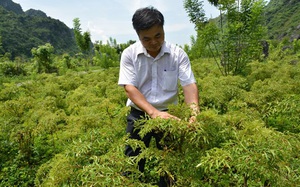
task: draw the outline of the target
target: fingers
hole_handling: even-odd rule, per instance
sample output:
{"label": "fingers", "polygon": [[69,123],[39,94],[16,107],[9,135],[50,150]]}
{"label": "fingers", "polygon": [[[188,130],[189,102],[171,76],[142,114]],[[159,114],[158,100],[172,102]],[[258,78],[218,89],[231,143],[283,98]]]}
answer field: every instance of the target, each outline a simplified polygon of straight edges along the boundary
{"label": "fingers", "polygon": [[171,115],[170,118],[180,121],[181,119],[175,116]]}
{"label": "fingers", "polygon": [[174,119],[180,121],[180,118],[177,117],[168,113],[169,112],[160,112],[158,113],[154,116],[151,118],[155,118],[170,119]]}
{"label": "fingers", "polygon": [[[181,119],[175,116],[170,114],[167,112],[163,112],[159,111],[159,112],[152,116],[152,118],[157,118],[168,119],[172,119],[180,121]],[[193,123],[196,122],[197,118],[196,120],[196,116],[191,116],[189,119],[189,123]]]}
{"label": "fingers", "polygon": [[196,122],[196,116],[191,116],[189,120],[189,123],[192,123]]}

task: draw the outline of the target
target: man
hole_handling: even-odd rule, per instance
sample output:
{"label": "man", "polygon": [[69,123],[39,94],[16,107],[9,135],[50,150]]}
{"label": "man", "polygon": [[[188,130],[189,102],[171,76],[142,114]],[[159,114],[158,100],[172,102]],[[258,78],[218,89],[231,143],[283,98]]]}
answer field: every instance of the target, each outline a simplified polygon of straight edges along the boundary
{"label": "man", "polygon": [[[198,91],[197,87],[188,56],[181,48],[175,45],[165,42],[164,23],[164,17],[158,10],[152,7],[137,9],[132,18],[132,24],[139,38],[139,41],[125,49],[122,54],[120,64],[120,71],[118,85],[123,86],[128,97],[127,106],[131,107],[130,113],[127,117],[127,127],[126,132],[130,134],[130,138],[137,139],[143,141],[148,148],[152,136],[155,138],[158,148],[161,149],[159,142],[161,138],[161,134],[152,132],[148,134],[142,139],[138,134],[138,130],[134,130],[134,122],[147,116],[151,118],[175,119],[181,120],[175,116],[168,113],[168,105],[178,103],[178,79],[183,89],[185,103],[191,107],[192,115],[190,122],[195,122],[195,117],[199,111],[198,100]],[[130,146],[126,146],[125,153],[128,156],[135,156],[139,154],[140,150],[133,151]],[[145,160],[139,161],[139,169],[142,173],[144,170]]]}

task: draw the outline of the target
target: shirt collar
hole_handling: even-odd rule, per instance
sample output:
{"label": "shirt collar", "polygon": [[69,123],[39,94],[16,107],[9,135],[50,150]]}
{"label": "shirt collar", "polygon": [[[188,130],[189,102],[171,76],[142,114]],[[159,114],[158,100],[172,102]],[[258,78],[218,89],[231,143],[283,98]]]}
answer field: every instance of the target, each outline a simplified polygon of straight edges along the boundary
{"label": "shirt collar", "polygon": [[[162,45],[160,53],[157,55],[161,55],[161,56],[166,53],[170,53],[169,54],[171,53],[170,48],[167,47],[167,44],[165,40],[163,44],[164,45]],[[139,40],[139,46],[137,51],[137,55],[141,54],[145,54],[146,56],[147,52],[146,49]]]}

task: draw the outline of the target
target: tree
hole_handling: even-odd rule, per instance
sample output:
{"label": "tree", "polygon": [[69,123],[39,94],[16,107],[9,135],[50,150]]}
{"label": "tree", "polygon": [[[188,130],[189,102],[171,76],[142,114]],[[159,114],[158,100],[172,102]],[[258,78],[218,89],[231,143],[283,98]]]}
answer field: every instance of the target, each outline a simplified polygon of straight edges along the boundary
{"label": "tree", "polygon": [[56,70],[56,68],[51,64],[53,64],[52,57],[54,51],[54,47],[49,43],[46,43],[46,44],[37,48],[33,48],[31,51],[36,61],[37,68],[37,72],[40,73],[44,72],[47,73],[55,72]]}
{"label": "tree", "polygon": [[87,32],[82,33],[81,27],[80,20],[79,18],[76,18],[73,20],[74,32],[77,45],[80,49],[82,53],[86,53],[90,51],[91,42],[91,38],[90,32],[86,31]]}
{"label": "tree", "polygon": [[[214,0],[209,2],[217,7],[220,11],[220,15],[217,19],[209,21],[209,24],[205,24],[203,20],[199,23],[194,18],[200,10],[192,7],[196,4],[200,4],[198,0],[186,0],[185,6],[188,6],[188,12],[192,22],[196,24],[197,32],[197,39],[195,42],[195,47],[191,50],[200,50],[205,52],[208,51],[210,55],[204,54],[207,56],[213,57],[223,75],[227,75],[232,74],[232,75],[243,74],[247,63],[255,59],[260,59],[262,48],[261,42],[264,36],[265,29],[262,25],[262,13],[265,2],[262,0],[228,0],[222,1]],[[190,11],[194,12],[191,15]],[[203,53],[199,55],[204,55]]]}
{"label": "tree", "polygon": [[208,2],[215,6],[217,6],[219,2],[219,0],[208,0]]}
{"label": "tree", "polygon": [[107,68],[115,66],[118,66],[119,63],[118,62],[120,58],[120,53],[118,53],[119,46],[116,41],[117,40],[110,37],[109,40],[108,42],[107,40],[107,44],[103,44],[102,42],[98,42],[98,40],[95,44],[95,55],[93,59],[93,60],[95,63],[103,68]]}
{"label": "tree", "polygon": [[207,20],[206,16],[205,18],[205,13],[203,7],[203,1],[195,0],[185,0],[184,3],[184,7],[187,12],[189,17],[190,17],[190,21],[195,24],[196,29],[199,29],[203,23],[205,23]]}

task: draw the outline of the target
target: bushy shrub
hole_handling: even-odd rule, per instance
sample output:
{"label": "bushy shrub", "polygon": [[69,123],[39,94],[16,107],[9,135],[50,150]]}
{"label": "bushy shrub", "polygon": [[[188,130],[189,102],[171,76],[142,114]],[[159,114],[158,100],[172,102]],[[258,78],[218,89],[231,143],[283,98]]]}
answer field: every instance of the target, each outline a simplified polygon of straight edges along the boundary
{"label": "bushy shrub", "polygon": [[22,75],[26,76],[27,73],[25,68],[25,64],[12,62],[8,61],[5,62],[1,63],[0,64],[0,68],[3,75],[8,76],[17,76]]}
{"label": "bushy shrub", "polygon": [[[158,150],[153,140],[147,149],[143,142],[129,139],[125,133],[126,119],[129,109],[125,105],[127,97],[122,87],[117,86],[119,68],[110,68],[92,71],[68,71],[59,76],[55,74],[38,74],[22,81],[11,78],[10,82],[2,82],[0,93],[0,186],[142,186],[154,186],[162,175],[173,181],[173,186],[280,186],[296,186],[300,183],[299,172],[300,162],[298,156],[300,151],[299,122],[299,101],[300,85],[299,66],[285,61],[277,62],[267,61],[263,63],[255,62],[249,64],[249,76],[221,76],[217,68],[205,61],[192,61],[199,89],[201,112],[197,117],[196,123],[190,124],[188,120],[190,116],[189,108],[183,104],[182,89],[179,95],[180,103],[169,107],[169,112],[181,118],[181,121],[155,119],[147,121],[140,131],[142,137],[149,131],[158,131],[164,134],[162,143],[164,150]],[[140,147],[143,151],[139,156],[127,158],[124,154],[124,147],[129,144],[134,148]],[[144,157],[147,161],[144,174],[138,171],[137,162]],[[122,173],[127,171],[132,173],[126,177]]]}
{"label": "bushy shrub", "polygon": [[227,106],[230,101],[235,99],[239,99],[240,98],[242,93],[246,91],[247,85],[246,79],[242,77],[238,76],[224,76],[218,77],[211,75],[209,75],[204,78],[199,80],[198,82],[199,88],[199,90],[201,94],[201,105],[206,108],[213,108],[217,110],[222,113],[225,113],[227,110]]}
{"label": "bushy shrub", "polygon": [[31,50],[33,57],[34,55],[37,71],[37,73],[52,73],[57,72],[57,67],[53,66],[53,59],[54,47],[49,43],[44,44],[46,45],[39,46],[38,48],[34,48]]}
{"label": "bushy shrub", "polygon": [[300,133],[300,116],[298,115],[300,111],[300,99],[299,95],[287,95],[283,100],[279,101],[272,102],[266,105],[264,112],[264,117],[268,126],[274,128],[279,131],[284,132]]}

